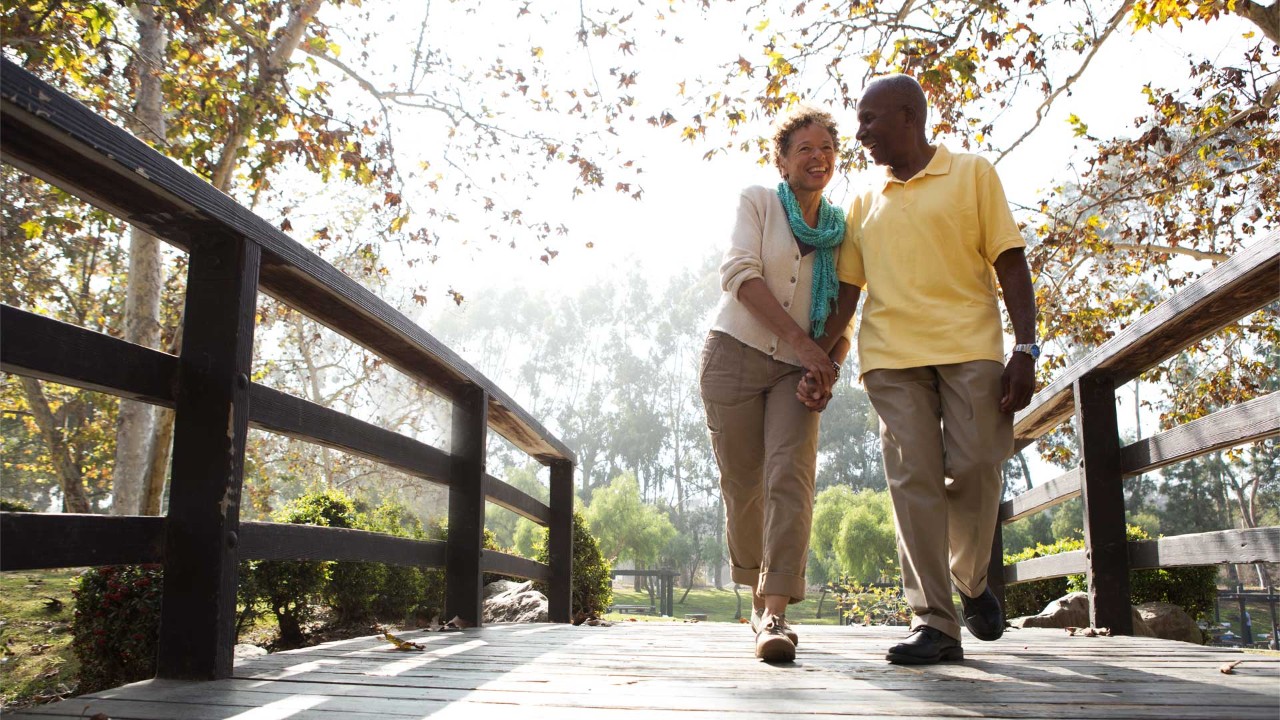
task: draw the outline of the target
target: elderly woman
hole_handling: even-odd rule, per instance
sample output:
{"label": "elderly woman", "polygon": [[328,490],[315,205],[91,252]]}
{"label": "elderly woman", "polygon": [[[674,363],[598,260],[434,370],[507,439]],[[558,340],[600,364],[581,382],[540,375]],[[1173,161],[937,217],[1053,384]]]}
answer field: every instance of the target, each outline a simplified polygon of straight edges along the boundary
{"label": "elderly woman", "polygon": [[784,617],[787,604],[800,602],[805,596],[805,569],[812,518],[819,419],[796,395],[802,376],[828,397],[849,346],[846,328],[826,328],[826,319],[835,307],[838,289],[835,266],[845,227],[843,211],[829,204],[821,193],[833,177],[838,145],[837,129],[830,113],[805,107],[779,121],[773,140],[773,158],[783,180],[775,189],[753,185],[742,192],[731,245],[720,268],[723,293],[701,358],[701,390],[727,514],[726,529],[733,581],[753,588],[752,628],[756,631],[755,656],[772,663],[794,660],[797,638]]}

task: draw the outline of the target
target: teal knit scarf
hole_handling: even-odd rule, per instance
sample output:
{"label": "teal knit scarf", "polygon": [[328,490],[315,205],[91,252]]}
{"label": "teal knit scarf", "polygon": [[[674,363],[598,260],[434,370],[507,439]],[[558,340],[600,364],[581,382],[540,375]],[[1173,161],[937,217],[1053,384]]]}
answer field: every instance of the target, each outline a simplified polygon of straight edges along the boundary
{"label": "teal knit scarf", "polygon": [[797,239],[818,249],[814,257],[810,316],[812,337],[817,338],[824,334],[826,320],[835,306],[838,290],[838,281],[835,270],[834,251],[843,240],[845,229],[845,218],[842,209],[831,205],[823,196],[820,202],[817,228],[811,228],[806,223],[796,198],[788,183],[784,181],[778,184],[777,193],[786,212],[792,232]]}

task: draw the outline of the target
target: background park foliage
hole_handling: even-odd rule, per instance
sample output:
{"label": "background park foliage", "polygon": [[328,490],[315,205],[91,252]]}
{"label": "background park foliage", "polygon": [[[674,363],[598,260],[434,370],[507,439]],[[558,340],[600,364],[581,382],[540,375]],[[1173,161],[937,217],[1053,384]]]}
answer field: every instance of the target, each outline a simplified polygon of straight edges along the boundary
{"label": "background park foliage", "polygon": [[[685,271],[657,281],[638,272],[604,273],[554,294],[518,286],[471,297],[449,284],[423,284],[418,272],[444,254],[520,253],[549,264],[572,235],[571,218],[548,215],[547,197],[603,193],[644,200],[642,164],[628,139],[636,126],[664,129],[664,139],[714,163],[729,152],[762,156],[766,121],[798,100],[826,104],[848,118],[865,79],[888,70],[913,73],[933,98],[934,139],[1002,161],[1028,151],[1063,113],[1081,153],[1035,201],[1014,208],[1028,241],[1040,308],[1044,382],[1216,264],[1278,227],[1280,5],[1246,1],[712,3],[677,0],[616,9],[607,4],[457,2],[409,16],[401,3],[306,0],[7,3],[0,14],[3,53],[154,145],[415,317],[563,438],[579,459],[576,490],[585,521],[609,561],[679,569],[685,585],[724,585],[722,514],[695,378],[708,314],[719,292],[715,257],[672,257]],[[186,258],[132,228],[6,166],[3,170],[1,297],[4,302],[172,353],[179,349]],[[172,427],[168,412],[6,374],[0,387],[4,495],[50,511],[162,513]],[[448,406],[308,319],[266,299],[259,309],[254,380],[440,446],[447,445]],[[812,569],[822,579],[894,577],[875,417],[852,372],[846,372],[823,424]],[[1201,458],[1126,483],[1130,514],[1154,535],[1280,523],[1280,444],[1270,441]],[[1152,433],[1276,389],[1280,325],[1272,305],[1128,385],[1136,432]],[[257,433],[248,444],[244,518],[271,519],[310,491],[341,490],[369,508],[398,507],[398,525],[416,534],[443,514],[443,492],[351,456]],[[1072,89],[1098,74],[1143,73],[1142,66],[1102,67],[1096,62],[1118,37],[1157,33],[1174,43],[1192,26],[1238,26],[1243,48],[1211,57],[1189,46],[1185,80],[1166,87],[1146,84],[1141,115],[1114,137],[1090,128],[1096,108],[1073,105]],[[645,85],[662,58],[696,41],[700,21],[742,27],[737,46],[686,70],[677,90]],[[1072,433],[1066,426],[1005,468],[1010,494],[1043,480],[1032,469],[1076,464]],[[1007,529],[1010,552],[1078,534],[1079,508],[1070,503]],[[497,12],[519,39],[480,47],[481,61],[449,42],[446,22]],[[545,478],[496,437],[490,444],[490,471],[545,499]],[[502,508],[490,508],[489,524],[498,545],[536,554],[537,533]],[[849,140],[841,155],[844,170],[866,167],[860,147]],[[378,30],[394,27],[411,41],[379,42]],[[1266,584],[1265,568],[1248,568],[1246,579]]]}

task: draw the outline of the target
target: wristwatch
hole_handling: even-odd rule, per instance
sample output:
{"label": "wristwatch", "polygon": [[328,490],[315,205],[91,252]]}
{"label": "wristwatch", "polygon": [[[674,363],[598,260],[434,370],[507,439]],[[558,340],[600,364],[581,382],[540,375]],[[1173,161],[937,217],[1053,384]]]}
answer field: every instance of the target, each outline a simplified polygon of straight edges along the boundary
{"label": "wristwatch", "polygon": [[1033,360],[1038,360],[1041,353],[1040,347],[1034,343],[1030,343],[1028,344],[1014,344],[1012,351],[1015,352],[1021,352],[1030,355]]}

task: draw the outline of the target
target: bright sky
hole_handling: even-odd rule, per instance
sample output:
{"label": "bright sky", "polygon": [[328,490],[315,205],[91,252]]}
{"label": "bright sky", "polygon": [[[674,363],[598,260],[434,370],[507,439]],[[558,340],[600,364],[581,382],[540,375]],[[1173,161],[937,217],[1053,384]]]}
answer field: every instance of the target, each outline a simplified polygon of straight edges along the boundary
{"label": "bright sky", "polygon": [[[540,211],[569,225],[571,236],[553,240],[559,255],[548,265],[537,260],[543,249],[527,241],[515,249],[480,238],[461,247],[441,247],[439,261],[412,269],[413,282],[429,284],[430,306],[417,318],[429,331],[436,312],[458,312],[444,293],[450,286],[470,298],[518,284],[554,295],[576,293],[585,280],[617,275],[638,266],[656,289],[674,274],[725,247],[741,189],[752,184],[774,185],[778,179],[773,167],[761,167],[752,154],[721,154],[709,162],[701,158],[711,146],[680,141],[679,126],[659,130],[643,120],[669,107],[682,119],[679,82],[686,79],[692,96],[696,76],[711,79],[724,75],[718,66],[741,56],[761,58],[759,42],[747,43],[741,21],[726,18],[742,10],[744,3],[714,5],[709,15],[690,10],[662,22],[637,19],[686,38],[683,44],[666,43],[659,54],[641,38],[635,58],[611,58],[610,39],[594,45],[590,56],[572,40],[579,18],[555,14],[559,4],[534,2],[533,12],[549,12],[550,32],[536,19],[515,17],[519,4],[486,4],[478,14],[457,3],[434,3],[424,45],[445,50],[458,61],[482,70],[496,57],[525,58],[531,47],[543,46],[546,61],[561,83],[599,84],[606,94],[619,92],[607,68],[622,61],[640,69],[637,84],[625,90],[639,99],[635,122],[615,125],[621,141],[643,168],[644,197],[639,202],[606,189],[570,199],[567,183],[549,177],[540,195]],[[1033,204],[1043,188],[1074,179],[1072,164],[1087,161],[1090,148],[1077,146],[1065,117],[1074,112],[1101,138],[1132,131],[1132,121],[1145,107],[1140,90],[1145,83],[1176,88],[1186,81],[1189,54],[1231,60],[1246,43],[1241,37],[1252,26],[1231,16],[1210,24],[1194,23],[1137,34],[1117,32],[1069,95],[1060,99],[1035,135],[997,167],[1013,204]],[[404,63],[416,41],[423,6],[412,5],[413,16],[386,18],[376,44],[370,47],[375,62]],[[1029,127],[1040,96],[1024,91],[997,127],[996,141],[1007,144]],[[445,128],[419,116],[412,131],[397,134],[397,149],[412,152],[413,142],[428,142]],[[851,111],[835,111],[845,135],[855,130]],[[557,122],[556,116],[529,113],[530,127]],[[407,70],[389,67],[384,79],[406,83]],[[745,136],[768,133],[763,123],[744,128]],[[841,179],[832,184],[832,200],[843,201]],[[352,54],[356,43],[337,39]],[[425,177],[408,180],[421,186]],[[397,4],[392,13],[411,6]]]}

